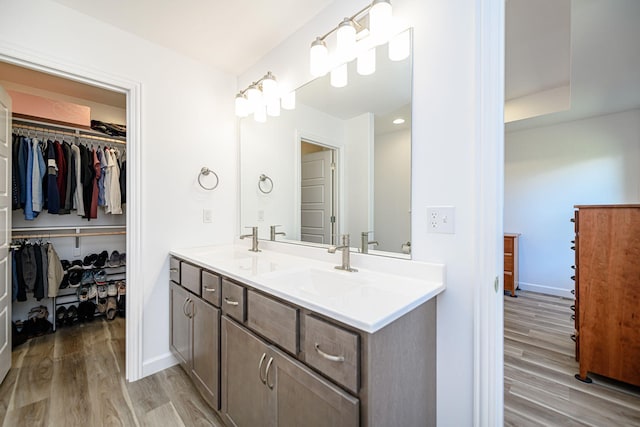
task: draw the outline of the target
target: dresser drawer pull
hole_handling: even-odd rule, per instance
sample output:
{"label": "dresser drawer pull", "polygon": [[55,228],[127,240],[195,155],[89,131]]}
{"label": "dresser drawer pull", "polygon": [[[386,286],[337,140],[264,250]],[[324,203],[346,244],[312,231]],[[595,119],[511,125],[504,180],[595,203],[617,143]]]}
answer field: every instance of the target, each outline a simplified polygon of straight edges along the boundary
{"label": "dresser drawer pull", "polygon": [[229,298],[225,297],[225,302],[229,305],[234,306],[238,306],[239,304],[239,302],[238,301],[230,300]]}
{"label": "dresser drawer pull", "polygon": [[175,268],[171,268],[168,270],[172,273],[176,273],[178,272],[178,268],[177,268],[173,267]]}
{"label": "dresser drawer pull", "polygon": [[571,276],[571,280],[574,280],[574,282],[576,277],[577,276],[573,275]]}
{"label": "dresser drawer pull", "polygon": [[214,288],[206,288],[205,286],[204,291],[207,292],[214,292],[217,290]]}
{"label": "dresser drawer pull", "polygon": [[576,342],[576,338],[577,339],[575,334],[573,334],[570,336],[572,341]]}
{"label": "dresser drawer pull", "polygon": [[570,308],[571,310],[575,312],[575,305],[571,305]]}
{"label": "dresser drawer pull", "polygon": [[326,359],[335,362],[344,362],[344,356],[337,356],[326,353],[321,350],[318,343],[315,343],[315,348],[316,352]]}
{"label": "dresser drawer pull", "polygon": [[571,292],[571,294],[575,295],[575,289],[573,289],[569,292]]}

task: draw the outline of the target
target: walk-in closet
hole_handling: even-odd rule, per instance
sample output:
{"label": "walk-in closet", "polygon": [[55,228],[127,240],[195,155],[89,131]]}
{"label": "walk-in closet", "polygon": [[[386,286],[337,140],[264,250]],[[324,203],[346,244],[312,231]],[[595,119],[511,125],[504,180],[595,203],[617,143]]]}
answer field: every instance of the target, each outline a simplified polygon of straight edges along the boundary
{"label": "walk-in closet", "polygon": [[[0,62],[0,85],[11,98],[12,110],[10,125],[9,157],[11,162],[9,213],[11,217],[11,254],[7,262],[11,275],[10,291],[11,295],[10,313],[14,354],[16,350],[28,348],[30,340],[49,334],[57,334],[63,330],[78,329],[64,336],[86,341],[82,331],[91,322],[110,322],[108,328],[113,334],[125,337],[127,278],[126,234],[127,230],[126,211],[126,95],[10,64]],[[124,355],[124,340],[118,351]]]}

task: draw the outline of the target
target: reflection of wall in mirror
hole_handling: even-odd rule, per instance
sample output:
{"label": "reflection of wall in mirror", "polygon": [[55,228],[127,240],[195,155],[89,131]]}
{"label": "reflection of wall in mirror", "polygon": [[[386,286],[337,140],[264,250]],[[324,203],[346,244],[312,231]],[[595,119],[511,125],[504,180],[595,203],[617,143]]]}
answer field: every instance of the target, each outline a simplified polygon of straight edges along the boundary
{"label": "reflection of wall in mirror", "polygon": [[402,252],[402,245],[410,241],[410,230],[411,150],[411,130],[400,130],[375,136],[375,161],[374,227],[375,233],[373,237],[379,244],[374,249],[383,251]]}

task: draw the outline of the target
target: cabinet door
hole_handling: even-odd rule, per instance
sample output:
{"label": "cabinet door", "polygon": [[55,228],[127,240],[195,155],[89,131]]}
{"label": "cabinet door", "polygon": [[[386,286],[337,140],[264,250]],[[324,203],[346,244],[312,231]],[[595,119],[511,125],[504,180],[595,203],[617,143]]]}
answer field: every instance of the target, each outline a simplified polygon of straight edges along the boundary
{"label": "cabinet door", "polygon": [[224,420],[234,426],[240,427],[273,426],[273,418],[270,412],[270,399],[271,391],[263,382],[266,369],[270,359],[269,350],[265,343],[245,329],[223,316],[222,321],[222,409]]}
{"label": "cabinet door", "polygon": [[300,363],[276,349],[271,349],[275,361],[266,376],[267,385],[275,390],[275,424],[280,427],[295,427],[299,426],[312,427],[322,427],[326,426],[339,427],[359,427],[359,403],[358,399],[319,376]]}
{"label": "cabinet door", "polygon": [[206,399],[215,409],[219,409],[219,334],[220,310],[197,298],[193,298],[192,317],[193,336],[192,355],[193,376],[197,386],[200,390]]}
{"label": "cabinet door", "polygon": [[170,287],[170,295],[171,317],[170,321],[171,325],[170,344],[172,352],[178,359],[181,364],[186,371],[190,373],[191,365],[191,320],[187,315],[189,308],[189,294],[185,289],[171,282]]}

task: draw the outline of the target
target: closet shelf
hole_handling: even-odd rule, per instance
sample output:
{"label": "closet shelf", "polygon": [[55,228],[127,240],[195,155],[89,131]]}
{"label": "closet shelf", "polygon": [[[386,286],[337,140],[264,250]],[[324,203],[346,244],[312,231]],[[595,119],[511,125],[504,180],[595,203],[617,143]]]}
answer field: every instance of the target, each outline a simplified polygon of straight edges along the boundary
{"label": "closet shelf", "polygon": [[96,131],[83,129],[69,126],[48,123],[35,120],[13,117],[12,120],[12,127],[15,128],[44,133],[58,134],[65,135],[81,139],[92,139],[99,140],[111,143],[126,144],[126,138],[122,137],[108,136]]}
{"label": "closet shelf", "polygon": [[[12,229],[12,240],[30,239],[57,238],[72,237],[76,238],[76,247],[79,247],[79,238],[84,237],[103,236],[126,235],[126,226],[84,226],[74,227],[70,227],[28,228],[16,228]],[[13,245],[11,247],[18,247]]]}

